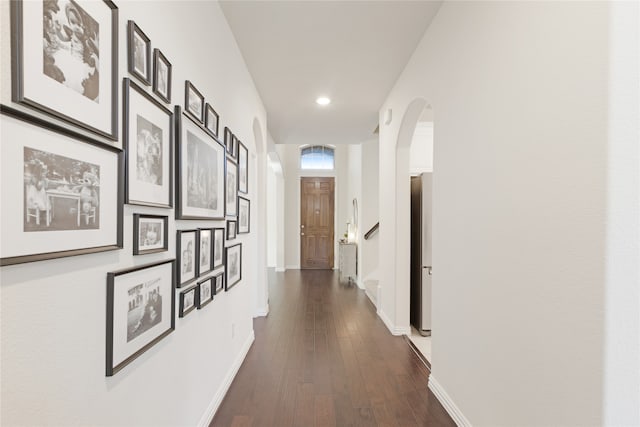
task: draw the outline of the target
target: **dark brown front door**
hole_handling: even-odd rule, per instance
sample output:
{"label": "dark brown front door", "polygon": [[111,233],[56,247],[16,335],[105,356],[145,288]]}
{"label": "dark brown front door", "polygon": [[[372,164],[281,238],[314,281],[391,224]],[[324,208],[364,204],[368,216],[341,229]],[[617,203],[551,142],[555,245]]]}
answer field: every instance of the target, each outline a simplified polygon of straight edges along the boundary
{"label": "dark brown front door", "polygon": [[301,227],[300,231],[301,243],[301,269],[333,269],[334,263],[334,178],[320,177],[313,178],[309,177],[301,177]]}

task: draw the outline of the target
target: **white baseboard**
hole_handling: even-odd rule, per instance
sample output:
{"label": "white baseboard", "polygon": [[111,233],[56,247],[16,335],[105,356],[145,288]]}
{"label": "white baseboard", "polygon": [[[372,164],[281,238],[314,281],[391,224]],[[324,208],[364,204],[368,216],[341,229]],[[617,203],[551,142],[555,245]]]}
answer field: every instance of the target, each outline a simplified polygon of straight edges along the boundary
{"label": "white baseboard", "polygon": [[395,336],[406,335],[410,335],[411,331],[410,327],[399,327],[393,324],[386,314],[379,308],[378,313],[379,317],[381,318],[391,333],[391,334]]}
{"label": "white baseboard", "polygon": [[215,414],[233,381],[255,339],[255,332],[252,330],[236,359],[230,369],[222,384],[214,396],[210,404],[198,424],[199,427],[208,427],[213,419]]}
{"label": "white baseboard", "polygon": [[285,267],[286,270],[296,269],[300,269],[300,265],[288,265],[286,266]]}
{"label": "white baseboard", "polygon": [[434,394],[454,421],[459,427],[471,427],[472,425],[462,412],[443,388],[434,377],[431,373],[428,382],[428,387]]}
{"label": "white baseboard", "polygon": [[269,311],[269,306],[268,304],[264,307],[258,308],[255,312],[254,317],[264,317],[268,315]]}
{"label": "white baseboard", "polygon": [[275,272],[285,272],[286,270],[286,268],[282,267],[276,267],[275,270]]}

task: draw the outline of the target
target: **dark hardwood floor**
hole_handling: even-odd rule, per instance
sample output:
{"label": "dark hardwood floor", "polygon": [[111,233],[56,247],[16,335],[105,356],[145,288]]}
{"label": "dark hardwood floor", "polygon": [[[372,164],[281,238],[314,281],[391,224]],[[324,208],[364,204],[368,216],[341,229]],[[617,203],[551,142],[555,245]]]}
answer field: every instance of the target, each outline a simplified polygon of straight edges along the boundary
{"label": "dark hardwood floor", "polygon": [[352,426],[456,426],[427,386],[429,372],[402,337],[393,337],[376,314],[375,309],[364,293],[355,286],[338,283],[337,273],[329,270],[296,270],[283,273],[272,273],[270,277],[270,312],[268,317],[254,320],[255,341],[210,426],[269,426],[273,427]]}

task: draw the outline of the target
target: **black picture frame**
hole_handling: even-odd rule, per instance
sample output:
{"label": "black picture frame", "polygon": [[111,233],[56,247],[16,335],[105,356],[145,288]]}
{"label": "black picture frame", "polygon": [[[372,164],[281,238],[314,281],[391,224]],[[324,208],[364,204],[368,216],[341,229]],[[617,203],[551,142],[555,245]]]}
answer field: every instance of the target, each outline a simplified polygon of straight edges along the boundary
{"label": "black picture frame", "polygon": [[204,116],[205,104],[204,97],[191,81],[187,80],[185,82],[185,107],[184,105],[185,113],[194,119],[200,124],[204,124]]}
{"label": "black picture frame", "polygon": [[224,270],[213,277],[214,281],[214,295],[218,295],[224,290],[225,276]]}
{"label": "black picture frame", "polygon": [[[151,61],[151,42],[149,38],[132,19],[127,22],[127,26],[128,66],[128,70],[131,75],[134,76],[146,86],[151,85],[152,64]],[[144,53],[140,54],[138,50],[139,46],[135,43],[138,41],[144,44]],[[142,65],[145,69],[139,69]],[[140,57],[144,54],[144,58]]]}
{"label": "black picture frame", "polygon": [[[125,203],[132,205],[138,205],[168,208],[173,208],[173,194],[174,188],[173,165],[175,126],[173,112],[149,94],[132,80],[123,78],[123,143],[126,154],[126,172]],[[140,155],[138,151],[142,146],[141,137],[153,143],[154,147],[159,145],[158,154],[154,157],[160,157],[160,178],[157,172],[144,174],[149,178],[143,179],[135,179],[140,173]],[[141,111],[138,95],[145,101],[144,106],[151,109]],[[137,108],[132,108],[134,97],[136,98],[135,104]],[[157,118],[156,122],[149,118],[153,116]],[[160,124],[160,116],[165,123]],[[146,169],[155,167],[150,165]]]}
{"label": "black picture frame", "polygon": [[180,292],[179,303],[179,317],[182,318],[191,312],[196,309],[197,298],[197,294],[198,286],[194,285],[188,288],[187,288]]}
{"label": "black picture frame", "polygon": [[242,280],[242,243],[237,243],[237,244],[227,247],[225,253],[226,278],[225,283],[225,291],[228,291]]}
{"label": "black picture frame", "polygon": [[213,108],[210,103],[207,102],[205,106],[205,128],[216,138],[218,138],[219,122],[219,116],[217,112]]}
{"label": "black picture frame", "polygon": [[[171,259],[107,273],[106,344],[106,377],[112,376],[118,372],[175,330],[175,260]],[[134,340],[144,334],[149,334],[153,333],[150,340],[141,340],[146,343],[135,347]],[[115,318],[116,304],[124,309],[118,309],[118,313],[127,312],[127,319]],[[146,271],[147,276],[140,279],[140,271]],[[132,290],[135,290],[135,296],[132,300]],[[135,276],[126,276],[135,272]]]}
{"label": "black picture frame", "polygon": [[229,127],[225,127],[224,130],[224,146],[227,153],[231,153],[233,142],[233,134]]}
{"label": "black picture frame", "polygon": [[241,142],[239,142],[238,147],[238,192],[244,194],[248,194],[248,181],[249,177],[248,170],[248,158],[249,156],[247,147]]}
{"label": "black picture frame", "polygon": [[232,134],[231,144],[229,153],[231,158],[233,158],[237,163],[238,157],[238,150],[239,140],[235,134]]}
{"label": "black picture frame", "polygon": [[[157,96],[167,104],[171,104],[172,74],[172,65],[161,51],[155,47],[153,55],[153,79],[152,90]],[[166,75],[162,80],[163,72],[162,72],[164,68],[166,71]]]}
{"label": "black picture frame", "polygon": [[[237,234],[246,234],[250,233],[250,200],[244,197],[240,196],[238,198],[238,215]],[[246,209],[246,223],[244,223],[244,216],[243,209]]]}
{"label": "black picture frame", "polygon": [[[100,59],[96,73],[89,74],[83,82],[83,94],[77,85],[69,85],[67,79],[61,81],[59,74],[65,75],[59,68],[50,66],[48,61],[43,58],[43,41],[48,41],[44,26],[42,2],[32,2],[18,0],[10,2],[11,12],[11,31],[12,101],[30,108],[112,141],[109,145],[118,147],[118,9],[112,1],[95,2],[89,5],[85,1],[78,0],[75,5],[86,14],[88,8],[100,13],[105,18],[96,24],[105,29],[110,44],[106,51],[99,52]],[[102,88],[90,82],[93,76],[109,73],[109,78],[102,80],[109,82],[104,96],[93,95],[102,93]],[[37,37],[26,38],[27,31]],[[95,48],[95,44],[87,44],[87,49]],[[95,23],[96,13],[90,18]],[[90,67],[96,67],[93,61]],[[101,6],[107,8],[101,11]],[[38,36],[43,37],[38,42]],[[48,43],[51,50],[53,45]],[[51,68],[51,75],[47,70]]]}
{"label": "black picture frame", "polygon": [[225,175],[225,216],[228,218],[237,218],[238,210],[238,170],[237,163],[232,158],[228,157],[226,158]]}
{"label": "black picture frame", "polygon": [[214,228],[213,251],[213,269],[216,269],[220,267],[224,266],[224,258],[225,236],[225,230],[224,226],[219,228]]}
{"label": "black picture frame", "polygon": [[[213,270],[214,268],[214,258],[213,260],[214,252],[214,228],[199,228],[197,233],[198,251],[198,275],[200,276]],[[204,243],[204,239],[208,236],[208,243]]]}
{"label": "black picture frame", "polygon": [[[177,276],[176,287],[181,288],[194,282],[198,279],[199,275],[198,266],[199,266],[198,239],[197,237],[198,233],[197,229],[189,230],[177,230],[176,249],[177,271]],[[185,241],[187,244],[185,249]],[[192,242],[192,246],[188,245]],[[192,236],[187,235],[192,234]]]}
{"label": "black picture frame", "polygon": [[[168,216],[145,214],[136,214],[133,215],[133,255],[143,255],[168,251]],[[153,233],[161,235],[161,243],[153,242],[154,243],[141,244],[142,235],[148,235],[152,233],[151,239],[154,238]],[[160,225],[157,227],[150,227],[150,225],[156,225]],[[146,228],[145,226],[145,220],[148,220]]]}
{"label": "black picture frame", "polygon": [[[215,293],[215,286],[214,277],[212,276],[198,282],[197,286],[196,299],[196,305],[197,309],[201,309],[208,304],[213,301]],[[209,291],[207,296],[207,292],[202,290],[207,288],[207,284]]]}
{"label": "black picture frame", "polygon": [[[175,215],[176,219],[192,219],[213,220],[225,218],[225,191],[226,159],[225,148],[219,141],[208,133],[201,124],[197,123],[191,116],[181,112],[181,107],[176,105],[174,114],[176,139],[176,161],[175,165],[176,185],[176,205]],[[203,191],[202,186],[189,186],[193,181],[189,181],[190,168],[216,174],[215,180],[199,180],[201,184],[215,184],[215,188],[205,186]],[[192,154],[190,158],[190,149],[198,147],[198,155]]]}
{"label": "black picture frame", "polygon": [[227,228],[227,241],[235,240],[237,236],[237,221],[235,220],[227,220],[227,224],[226,222]]}
{"label": "black picture frame", "polygon": [[[102,177],[113,184],[103,186],[111,190],[106,199],[100,190],[98,194],[99,205],[91,207],[86,211],[81,188],[68,181],[70,194],[73,190],[71,185],[80,191],[71,200],[77,199],[77,228],[64,228],[87,236],[78,238],[76,247],[68,235],[65,239],[56,238],[50,234],[45,235],[33,233],[15,226],[21,222],[29,222],[29,209],[27,205],[26,164],[22,155],[27,149],[27,145],[22,150],[9,141],[4,141],[0,146],[1,150],[18,150],[16,159],[4,154],[0,158],[5,158],[8,163],[0,165],[0,174],[9,173],[10,167],[24,176],[24,180],[14,175],[0,179],[1,199],[16,194],[23,194],[22,209],[17,209],[13,214],[8,212],[3,215],[0,225],[3,240],[23,239],[29,233],[29,238],[35,250],[27,252],[17,252],[14,245],[5,245],[0,253],[0,266],[11,265],[114,250],[123,248],[124,163],[124,152],[120,149],[64,127],[33,116],[5,105],[0,105],[0,116],[4,132],[18,132],[17,140],[22,144],[27,144],[39,151],[57,152],[54,157],[68,157],[68,153],[75,158],[79,157],[78,151],[90,151],[96,156],[109,157],[108,164],[112,176],[99,175],[98,185],[102,185]],[[36,210],[39,220],[44,213],[43,223],[48,227],[53,223],[54,197],[49,188],[55,182],[44,176],[42,187],[38,191],[49,206],[50,213],[44,209],[40,213]],[[105,217],[114,218],[114,223],[110,231],[106,231],[103,241],[92,240],[90,233],[94,233],[95,229],[85,231],[81,227],[83,214],[87,226]],[[63,196],[61,188],[65,185],[66,181],[55,184],[55,188],[59,196]],[[15,205],[16,201],[7,199],[0,203],[6,206]],[[60,228],[38,230],[56,233]],[[21,218],[24,210],[27,218]],[[96,159],[86,159],[87,163]]]}

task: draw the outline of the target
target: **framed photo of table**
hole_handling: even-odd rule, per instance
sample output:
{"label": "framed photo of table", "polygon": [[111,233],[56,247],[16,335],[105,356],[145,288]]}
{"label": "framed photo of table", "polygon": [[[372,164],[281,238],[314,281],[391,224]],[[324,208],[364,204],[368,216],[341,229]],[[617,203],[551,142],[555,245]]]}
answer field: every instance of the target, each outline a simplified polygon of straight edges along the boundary
{"label": "framed photo of table", "polygon": [[29,1],[11,1],[12,81],[12,100],[111,140],[118,141],[118,9],[112,1],[67,0]]}
{"label": "framed photo of table", "polygon": [[2,143],[0,147],[0,204],[3,208],[3,214],[0,220],[0,233],[2,237],[0,248],[0,266],[119,249],[123,247],[123,182],[124,156],[121,150],[111,147],[61,126],[56,125],[6,106],[1,106],[0,127]]}

